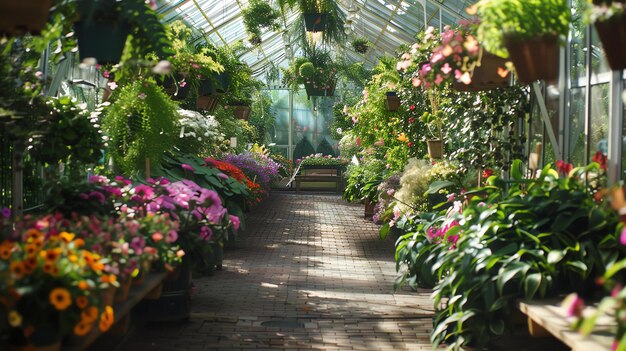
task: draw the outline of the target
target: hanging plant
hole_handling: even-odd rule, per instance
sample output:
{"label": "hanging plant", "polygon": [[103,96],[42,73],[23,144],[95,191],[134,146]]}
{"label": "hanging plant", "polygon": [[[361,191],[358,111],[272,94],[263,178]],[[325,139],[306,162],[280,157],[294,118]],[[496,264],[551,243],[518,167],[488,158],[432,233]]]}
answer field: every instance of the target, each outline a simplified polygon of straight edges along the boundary
{"label": "hanging plant", "polygon": [[280,29],[280,24],[279,20],[280,16],[280,12],[272,7],[269,3],[261,0],[251,0],[248,7],[242,10],[243,21],[246,31],[249,35],[248,39],[252,45],[256,46],[261,43],[261,32],[264,30],[273,30],[275,31]]}
{"label": "hanging plant", "polygon": [[364,54],[368,51],[371,45],[371,43],[368,39],[364,38],[356,38],[351,43],[353,48],[357,53]]}
{"label": "hanging plant", "polygon": [[295,35],[295,42],[306,40],[306,33],[316,33],[321,32],[323,41],[328,44],[333,43],[340,43],[344,41],[346,37],[344,30],[345,15],[335,0],[279,0],[279,4],[284,11],[288,9],[294,9],[302,14],[299,21],[293,23],[294,27],[291,32]]}
{"label": "hanging plant", "polygon": [[594,24],[603,45],[604,52],[607,58],[608,63],[612,70],[623,70],[626,66],[626,5],[623,0],[594,0],[587,12],[587,16],[589,24]]}
{"label": "hanging plant", "polygon": [[163,154],[167,150],[171,150],[177,140],[179,129],[176,124],[178,117],[177,106],[161,88],[151,79],[137,81],[124,87],[105,115],[103,126],[106,135],[110,138],[108,151],[117,166],[127,175],[133,175],[145,170],[146,158],[155,167],[159,164]]}

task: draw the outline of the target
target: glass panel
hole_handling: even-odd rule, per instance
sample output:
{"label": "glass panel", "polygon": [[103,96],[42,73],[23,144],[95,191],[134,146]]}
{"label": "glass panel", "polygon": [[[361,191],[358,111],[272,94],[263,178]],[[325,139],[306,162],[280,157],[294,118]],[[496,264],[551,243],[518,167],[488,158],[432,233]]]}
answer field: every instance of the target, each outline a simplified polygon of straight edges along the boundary
{"label": "glass panel", "polygon": [[573,163],[576,166],[580,166],[586,164],[585,155],[585,144],[586,136],[584,131],[585,123],[585,101],[586,89],[584,88],[572,88],[570,91],[570,113],[569,144],[569,162]]}
{"label": "glass panel", "polygon": [[597,75],[602,73],[606,73],[611,71],[606,60],[602,46],[594,26],[592,26],[592,75]]}
{"label": "glass panel", "polygon": [[591,91],[591,114],[590,137],[590,158],[594,156],[599,151],[606,155],[608,154],[608,139],[609,111],[609,84],[602,84],[600,85],[592,86]]}
{"label": "glass panel", "polygon": [[571,28],[572,28],[571,34],[572,36],[570,44],[571,62],[571,86],[581,86],[585,85],[584,81],[586,72],[586,47],[586,27],[584,17],[583,15],[586,4],[586,0],[574,0],[572,6],[575,8],[573,12],[574,16]]}

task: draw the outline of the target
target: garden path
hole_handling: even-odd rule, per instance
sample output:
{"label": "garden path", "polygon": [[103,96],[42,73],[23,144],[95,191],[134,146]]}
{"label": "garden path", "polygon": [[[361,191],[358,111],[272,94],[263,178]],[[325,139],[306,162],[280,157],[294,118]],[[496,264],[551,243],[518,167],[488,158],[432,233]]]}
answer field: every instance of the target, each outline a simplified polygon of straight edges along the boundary
{"label": "garden path", "polygon": [[[304,350],[432,350],[428,339],[432,323],[432,303],[427,292],[393,291],[395,270],[393,239],[379,240],[377,225],[363,219],[363,207],[345,203],[339,196],[275,193],[248,216],[248,230],[241,235],[236,249],[226,251],[223,271],[216,272],[213,276],[194,279],[196,289],[192,298],[192,311],[190,321],[183,323],[151,324],[137,328],[120,349],[127,350],[236,350],[243,349]],[[263,325],[270,320],[273,326]]]}

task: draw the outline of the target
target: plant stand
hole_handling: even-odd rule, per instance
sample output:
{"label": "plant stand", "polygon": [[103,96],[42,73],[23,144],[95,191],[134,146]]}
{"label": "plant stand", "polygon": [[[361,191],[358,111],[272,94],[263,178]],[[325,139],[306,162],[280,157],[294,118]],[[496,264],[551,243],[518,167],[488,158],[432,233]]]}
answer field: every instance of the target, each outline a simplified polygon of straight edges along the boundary
{"label": "plant stand", "polygon": [[594,24],[596,28],[604,50],[608,63],[612,70],[622,70],[626,68],[626,13],[607,21],[599,21]]}
{"label": "plant stand", "polygon": [[526,40],[519,40],[509,37],[505,38],[505,45],[510,54],[510,58],[515,67],[519,81],[524,84],[529,84],[538,80],[543,80],[547,82],[555,82],[558,78],[559,41],[557,36],[549,36]]}
{"label": "plant stand", "polygon": [[327,14],[323,13],[304,13],[303,15],[305,24],[305,28],[307,32],[320,32],[326,30],[327,20]]}
{"label": "plant stand", "polygon": [[398,111],[398,110],[400,106],[400,100],[396,92],[387,92],[386,95],[386,104],[387,110],[393,112]]}
{"label": "plant stand", "polygon": [[6,34],[10,36],[17,36],[26,33],[38,34],[43,30],[47,22],[49,10],[52,4],[52,0],[16,0],[12,1],[4,1],[0,2],[0,34]]}

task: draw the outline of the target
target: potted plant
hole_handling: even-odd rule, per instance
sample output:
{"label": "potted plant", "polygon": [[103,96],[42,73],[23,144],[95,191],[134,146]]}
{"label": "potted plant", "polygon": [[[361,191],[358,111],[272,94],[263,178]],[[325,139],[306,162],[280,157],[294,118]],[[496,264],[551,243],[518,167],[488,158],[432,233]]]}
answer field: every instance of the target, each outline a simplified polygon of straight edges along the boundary
{"label": "potted plant", "polygon": [[297,10],[302,14],[303,30],[302,35],[305,32],[322,32],[323,40],[327,43],[338,42],[345,38],[344,27],[345,16],[343,12],[336,1],[332,0],[278,0],[283,11],[290,8]]}
{"label": "potted plant", "polygon": [[355,38],[351,43],[352,46],[356,53],[365,54],[369,49],[371,45],[371,43],[368,39],[364,38]]}
{"label": "potted plant", "polygon": [[248,6],[244,9],[242,11],[243,20],[246,31],[249,34],[248,39],[254,46],[260,45],[262,41],[261,36],[261,32],[264,30],[280,30],[280,25],[279,20],[280,16],[280,12],[271,6],[270,3],[260,0],[251,0]]}
{"label": "potted plant", "polygon": [[304,84],[308,96],[333,96],[338,75],[339,69],[339,65],[335,64],[332,59],[329,52],[317,49],[312,49],[306,56],[296,59],[288,69],[284,69],[283,83],[295,89],[301,84]]}
{"label": "potted plant", "polygon": [[387,110],[393,112],[398,111],[398,110],[400,106],[400,100],[395,91],[388,91],[390,92],[386,92],[386,98],[385,102],[386,104]]}
{"label": "potted plant", "polygon": [[52,0],[27,0],[23,1],[3,1],[0,5],[0,33],[7,34],[13,36],[21,35],[25,33],[38,34],[43,30],[48,20],[49,11],[52,4]]}
{"label": "potted plant", "polygon": [[571,8],[567,0],[480,0],[468,13],[478,13],[481,21],[478,25],[478,39],[488,51],[504,58],[510,58],[513,63],[520,82],[528,84],[538,80],[555,81],[558,77],[558,68],[559,48],[563,39],[568,35],[571,18]]}
{"label": "potted plant", "polygon": [[438,105],[439,101],[438,91],[436,89],[428,90],[428,96],[431,103],[432,112],[425,112],[421,117],[421,121],[426,125],[431,138],[427,140],[428,152],[430,159],[442,159],[444,152],[444,143],[442,125],[443,113],[439,109]]}
{"label": "potted plant", "polygon": [[593,0],[588,11],[588,21],[595,25],[597,31],[603,46],[604,52],[608,62],[612,70],[622,70],[626,68],[626,33],[626,3],[622,0]]}
{"label": "potted plant", "polygon": [[243,120],[248,120],[250,116],[251,111],[251,107],[249,103],[245,102],[236,102],[229,106],[233,111],[235,118]]}

